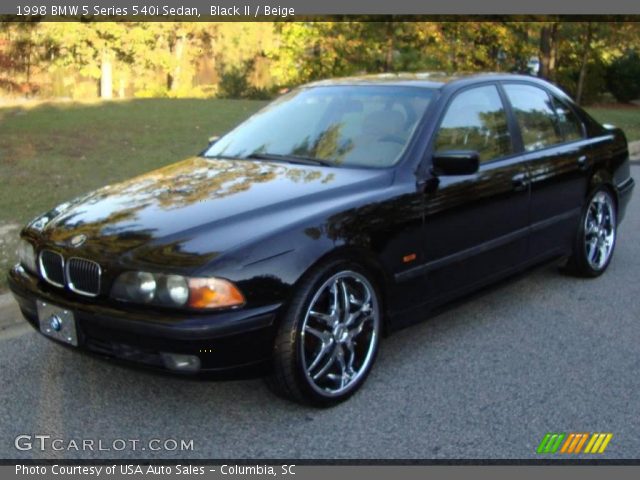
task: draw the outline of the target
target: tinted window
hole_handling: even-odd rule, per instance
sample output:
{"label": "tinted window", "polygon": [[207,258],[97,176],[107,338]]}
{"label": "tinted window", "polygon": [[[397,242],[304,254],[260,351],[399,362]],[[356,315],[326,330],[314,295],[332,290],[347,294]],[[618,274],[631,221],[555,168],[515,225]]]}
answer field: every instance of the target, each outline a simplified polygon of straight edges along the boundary
{"label": "tinted window", "polygon": [[506,93],[513,108],[521,131],[525,150],[530,151],[547,147],[564,141],[559,130],[558,121],[553,103],[547,92],[537,87],[526,85],[513,84],[504,86]]}
{"label": "tinted window", "polygon": [[582,123],[574,112],[565,104],[554,97],[552,98],[558,122],[558,131],[565,142],[576,140],[583,138]]}
{"label": "tinted window", "polygon": [[507,155],[512,152],[511,140],[509,133],[507,119],[501,99],[495,86],[483,86],[464,91],[456,96],[449,106],[445,114],[435,141],[435,150],[441,152],[451,150],[473,150],[479,153],[481,163]]}
{"label": "tinted window", "polygon": [[386,167],[394,164],[399,158],[431,99],[434,91],[424,88],[387,86],[320,86],[309,88],[301,88],[281,97],[273,102],[216,142],[204,155],[210,157],[245,158],[253,154],[267,154],[309,157],[347,166]]}

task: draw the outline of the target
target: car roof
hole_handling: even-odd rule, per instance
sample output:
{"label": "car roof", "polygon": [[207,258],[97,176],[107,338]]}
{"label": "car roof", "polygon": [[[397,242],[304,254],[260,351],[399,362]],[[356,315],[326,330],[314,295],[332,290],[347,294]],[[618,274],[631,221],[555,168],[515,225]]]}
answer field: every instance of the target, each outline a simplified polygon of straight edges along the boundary
{"label": "car roof", "polygon": [[417,73],[389,73],[354,76],[322,80],[306,84],[305,87],[326,86],[348,86],[371,85],[414,86],[434,89],[438,89],[448,84],[471,84],[477,82],[507,80],[524,80],[537,83],[544,83],[539,78],[527,75],[496,73],[467,74],[463,73],[455,74],[449,74],[442,72],[419,72]]}

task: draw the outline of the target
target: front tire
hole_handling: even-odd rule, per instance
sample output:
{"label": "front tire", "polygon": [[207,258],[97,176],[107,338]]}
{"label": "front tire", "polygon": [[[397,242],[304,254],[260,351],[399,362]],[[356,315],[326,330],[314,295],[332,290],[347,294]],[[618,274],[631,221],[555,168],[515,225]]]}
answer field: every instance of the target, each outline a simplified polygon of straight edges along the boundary
{"label": "front tire", "polygon": [[372,278],[366,270],[354,263],[340,260],[331,262],[314,269],[300,284],[281,322],[276,338],[273,357],[273,373],[268,379],[269,386],[278,394],[294,401],[320,407],[329,407],[346,400],[360,388],[370,371],[377,355],[382,321],[380,296]]}
{"label": "front tire", "polygon": [[603,185],[595,189],[590,196],[582,214],[575,241],[572,255],[569,260],[567,265],[569,272],[586,277],[596,277],[602,274],[607,268],[612,258],[617,236],[617,216],[616,203],[612,192]]}

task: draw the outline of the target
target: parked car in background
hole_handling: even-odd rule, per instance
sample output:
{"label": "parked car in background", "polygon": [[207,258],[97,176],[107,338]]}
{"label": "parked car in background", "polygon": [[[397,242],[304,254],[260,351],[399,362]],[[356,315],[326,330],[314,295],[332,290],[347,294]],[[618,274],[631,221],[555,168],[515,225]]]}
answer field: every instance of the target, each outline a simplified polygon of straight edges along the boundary
{"label": "parked car in background", "polygon": [[527,68],[530,75],[538,76],[540,69],[540,61],[538,57],[534,56],[531,56],[527,64]]}
{"label": "parked car in background", "polygon": [[201,155],[88,194],[57,207],[31,221],[21,233],[20,262],[9,273],[9,285],[26,319],[44,335],[68,346],[132,363],[192,375],[216,372],[263,371],[274,390],[298,402],[328,407],[346,399],[362,386],[373,365],[383,334],[424,319],[438,306],[540,262],[566,258],[567,268],[581,276],[596,277],[606,271],[634,184],[630,175],[627,142],[621,129],[601,126],[554,85],[524,75],[480,75],[451,78],[428,74],[371,76],[315,82],[287,93],[214,142]]}

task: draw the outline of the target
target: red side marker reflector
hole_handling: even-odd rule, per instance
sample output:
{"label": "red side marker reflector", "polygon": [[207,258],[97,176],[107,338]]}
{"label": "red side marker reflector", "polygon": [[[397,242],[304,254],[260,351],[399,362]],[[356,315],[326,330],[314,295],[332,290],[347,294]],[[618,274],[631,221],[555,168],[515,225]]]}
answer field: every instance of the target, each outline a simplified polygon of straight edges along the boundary
{"label": "red side marker reflector", "polygon": [[403,262],[406,263],[412,262],[412,261],[416,260],[417,256],[415,253],[410,253],[412,254],[405,255],[403,258]]}

